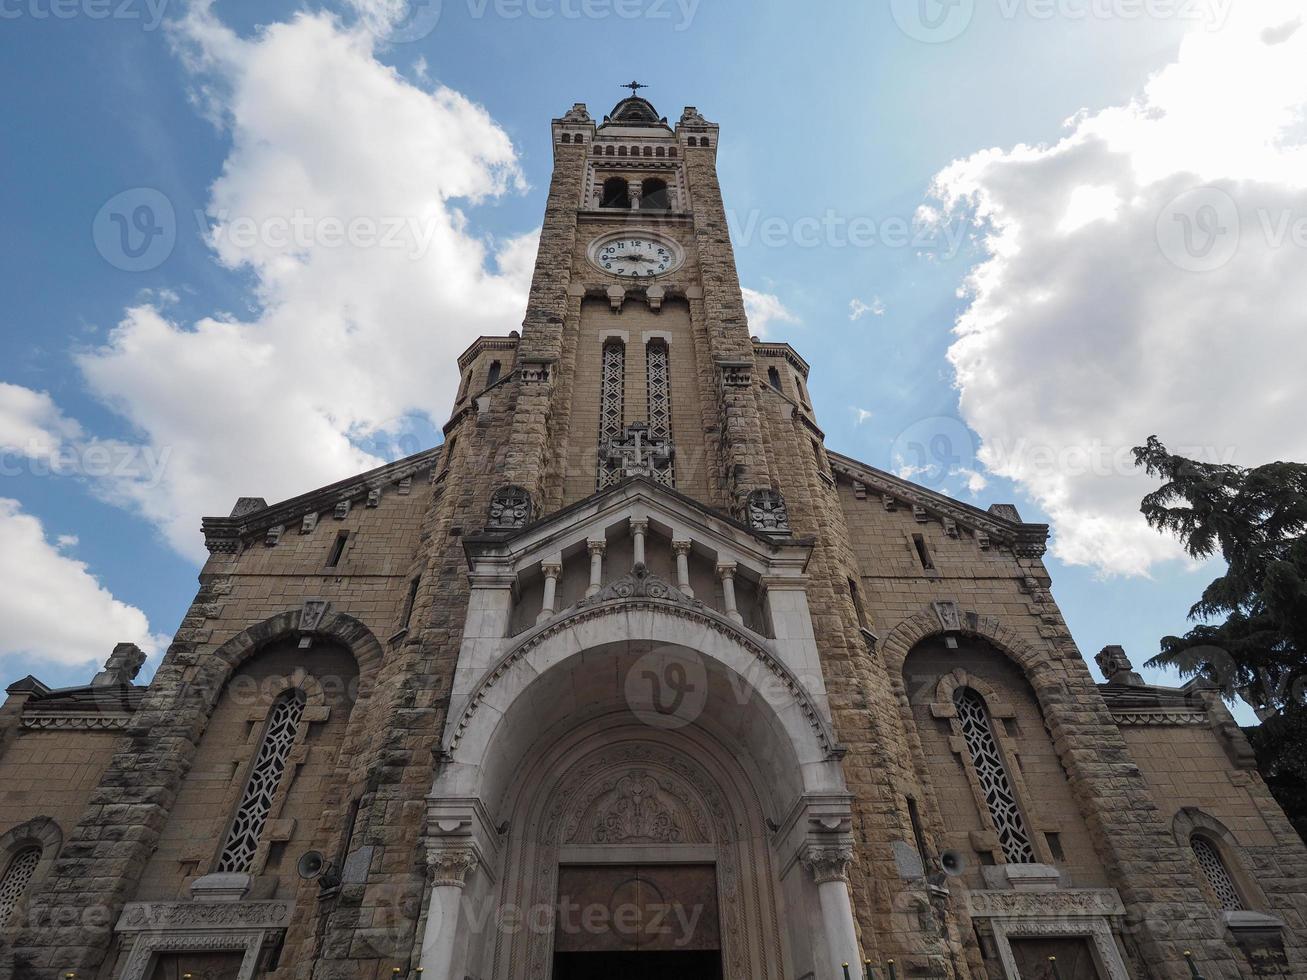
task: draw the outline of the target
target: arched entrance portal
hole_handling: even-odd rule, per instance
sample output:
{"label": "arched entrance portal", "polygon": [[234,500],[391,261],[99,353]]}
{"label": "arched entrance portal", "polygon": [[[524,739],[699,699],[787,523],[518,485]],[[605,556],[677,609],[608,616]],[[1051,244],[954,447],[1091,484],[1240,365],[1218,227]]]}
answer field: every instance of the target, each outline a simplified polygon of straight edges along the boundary
{"label": "arched entrance portal", "polygon": [[[489,980],[587,980],[591,975],[778,978],[827,973],[858,956],[844,872],[850,859],[849,799],[819,701],[734,625],[646,606],[594,611],[526,642],[490,667],[460,716],[450,720],[447,759],[432,790],[429,820],[432,885],[421,955],[425,977],[473,976]],[[628,638],[611,641],[616,626]]]}

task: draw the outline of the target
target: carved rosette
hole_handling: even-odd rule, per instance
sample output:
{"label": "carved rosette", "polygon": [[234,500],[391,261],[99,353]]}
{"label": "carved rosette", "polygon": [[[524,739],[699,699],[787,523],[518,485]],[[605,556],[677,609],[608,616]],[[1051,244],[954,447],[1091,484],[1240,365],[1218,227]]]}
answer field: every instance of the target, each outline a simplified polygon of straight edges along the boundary
{"label": "carved rosette", "polygon": [[848,882],[848,872],[853,860],[853,851],[850,845],[809,845],[802,859],[802,865],[813,877],[817,885],[832,881]]}
{"label": "carved rosette", "polygon": [[489,510],[489,519],[488,528],[497,530],[522,528],[531,522],[533,509],[531,497],[528,491],[523,487],[515,485],[507,485],[497,489],[493,492]]}
{"label": "carved rosette", "polygon": [[478,861],[475,851],[470,848],[457,848],[434,851],[428,855],[428,873],[432,887],[448,886],[462,888],[466,883],[467,875],[476,868]]}

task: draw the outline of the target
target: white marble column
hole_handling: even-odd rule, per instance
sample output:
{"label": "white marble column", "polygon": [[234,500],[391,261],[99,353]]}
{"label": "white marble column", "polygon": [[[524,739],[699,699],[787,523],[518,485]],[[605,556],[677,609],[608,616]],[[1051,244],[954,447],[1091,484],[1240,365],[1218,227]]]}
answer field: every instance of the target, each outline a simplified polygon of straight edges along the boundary
{"label": "white marble column", "polygon": [[603,571],[603,561],[606,548],[606,540],[602,539],[595,540],[587,540],[587,544],[590,560],[590,581],[586,593],[587,598],[599,592],[602,587]]}
{"label": "white marble column", "polygon": [[636,566],[645,564],[645,546],[649,523],[647,519],[631,519],[630,528],[633,544],[633,562]]}
{"label": "white marble column", "polygon": [[818,891],[819,904],[831,967],[839,977],[842,964],[850,964],[851,975],[858,975],[861,961],[848,885],[848,869],[852,859],[852,848],[847,846],[810,845],[802,858],[803,865],[812,875]]}
{"label": "white marble column", "polygon": [[453,965],[460,915],[460,904],[467,875],[473,871],[477,864],[476,852],[469,847],[452,850],[443,850],[428,856],[428,864],[431,888],[427,912],[427,918],[420,955],[423,980],[452,980]]}
{"label": "white marble column", "polygon": [[557,582],[562,570],[561,561],[547,561],[541,563],[541,570],[544,577],[542,608],[537,618],[537,623],[542,622],[552,617],[556,611],[556,594]]}
{"label": "white marble column", "polygon": [[676,558],[677,584],[678,589],[688,597],[693,598],[693,592],[689,578],[688,556],[692,546],[692,542],[685,540],[678,541],[674,540],[671,545]]}
{"label": "white marble column", "polygon": [[731,562],[717,564],[716,571],[722,586],[725,611],[726,615],[735,622],[743,624],[743,618],[737,608],[734,584],[734,577],[736,570],[736,563]]}

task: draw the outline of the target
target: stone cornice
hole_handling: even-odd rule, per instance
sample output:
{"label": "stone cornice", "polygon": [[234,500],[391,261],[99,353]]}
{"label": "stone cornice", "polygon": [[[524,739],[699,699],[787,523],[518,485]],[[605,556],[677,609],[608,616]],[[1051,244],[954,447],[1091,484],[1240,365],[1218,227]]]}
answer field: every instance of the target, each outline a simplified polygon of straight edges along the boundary
{"label": "stone cornice", "polygon": [[372,490],[409,479],[422,470],[435,466],[443,451],[443,444],[353,477],[267,507],[260,508],[237,517],[206,517],[201,521],[206,544],[211,553],[237,553],[244,538],[265,534],[271,528],[279,526],[288,527],[309,514],[331,509],[338,503],[367,497]]}
{"label": "stone cornice", "polygon": [[1208,723],[1208,715],[1202,711],[1192,711],[1142,710],[1132,711],[1112,710],[1112,719],[1120,726],[1175,726],[1204,725]]}
{"label": "stone cornice", "polygon": [[836,474],[858,482],[882,495],[888,496],[909,505],[919,506],[935,516],[950,518],[960,526],[975,532],[984,532],[995,542],[1008,546],[1020,557],[1040,558],[1046,551],[1049,525],[1011,521],[926,488],[828,449],[827,454],[832,469]]}
{"label": "stone cornice", "polygon": [[457,361],[460,372],[466,369],[469,364],[482,353],[488,350],[516,350],[520,339],[519,335],[511,334],[506,336],[499,336],[485,335],[480,337],[471,344],[458,356]]}
{"label": "stone cornice", "polygon": [[810,369],[809,365],[789,343],[780,342],[753,341],[756,355],[767,357],[782,357],[792,365],[807,380]]}

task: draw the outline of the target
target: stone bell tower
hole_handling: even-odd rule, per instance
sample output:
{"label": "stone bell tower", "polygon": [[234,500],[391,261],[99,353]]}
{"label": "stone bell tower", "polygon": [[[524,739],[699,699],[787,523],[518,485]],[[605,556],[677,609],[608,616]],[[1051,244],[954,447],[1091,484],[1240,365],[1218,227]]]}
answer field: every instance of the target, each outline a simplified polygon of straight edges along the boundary
{"label": "stone bell tower", "polygon": [[536,267],[516,362],[523,387],[506,458],[506,474],[537,496],[544,511],[572,503],[639,470],[709,505],[742,515],[747,492],[770,485],[751,380],[754,359],[716,171],[718,128],[690,106],[673,128],[646,99],[632,93],[597,124],[581,103],[553,123],[555,160]]}

